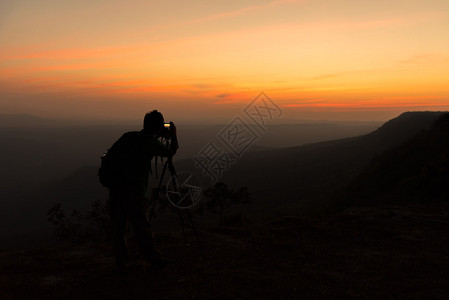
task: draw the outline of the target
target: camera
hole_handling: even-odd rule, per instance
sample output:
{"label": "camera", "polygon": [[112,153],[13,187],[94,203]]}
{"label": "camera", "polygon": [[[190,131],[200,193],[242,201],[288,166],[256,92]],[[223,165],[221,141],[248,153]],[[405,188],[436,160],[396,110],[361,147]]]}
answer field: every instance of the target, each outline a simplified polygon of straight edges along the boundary
{"label": "camera", "polygon": [[164,128],[170,129],[171,126],[170,123],[164,123],[163,126],[164,124]]}

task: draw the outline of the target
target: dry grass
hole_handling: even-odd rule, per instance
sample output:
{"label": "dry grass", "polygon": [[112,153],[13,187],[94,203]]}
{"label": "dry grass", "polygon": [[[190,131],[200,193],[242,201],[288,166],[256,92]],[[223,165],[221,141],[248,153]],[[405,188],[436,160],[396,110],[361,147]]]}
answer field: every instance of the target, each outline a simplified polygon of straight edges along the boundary
{"label": "dry grass", "polygon": [[[160,249],[171,262],[165,269],[158,271],[147,269],[136,259],[126,276],[119,276],[114,273],[110,247],[104,243],[75,246],[67,244],[52,248],[44,248],[25,251],[4,251],[0,253],[0,299],[9,299],[194,299],[345,299],[352,298],[375,299],[447,299],[449,295],[449,258],[448,254],[449,204],[353,208],[323,219],[286,216],[261,224],[251,224],[236,228],[215,228],[199,231],[197,236],[189,231],[184,239],[181,233],[158,234],[156,240]],[[131,239],[130,248],[133,254],[136,247]]]}

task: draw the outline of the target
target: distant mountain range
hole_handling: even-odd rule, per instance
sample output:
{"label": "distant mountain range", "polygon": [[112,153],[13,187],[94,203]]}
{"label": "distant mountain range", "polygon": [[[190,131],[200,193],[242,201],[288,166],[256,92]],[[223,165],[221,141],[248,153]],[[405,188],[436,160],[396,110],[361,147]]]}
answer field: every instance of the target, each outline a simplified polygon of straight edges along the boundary
{"label": "distant mountain range", "polygon": [[60,120],[55,120],[37,117],[32,115],[26,114],[0,114],[0,128],[24,128],[49,127],[60,126],[64,124],[72,124],[73,122],[66,121]]}
{"label": "distant mountain range", "polygon": [[0,114],[0,128],[28,128],[26,129],[34,128],[32,129],[41,128],[49,128],[81,126],[87,126],[109,124],[120,124],[120,126],[133,124],[135,122],[128,120],[108,120],[104,119],[96,120],[92,119],[86,120],[82,120],[58,118],[47,118],[39,117],[34,115],[26,114]]}

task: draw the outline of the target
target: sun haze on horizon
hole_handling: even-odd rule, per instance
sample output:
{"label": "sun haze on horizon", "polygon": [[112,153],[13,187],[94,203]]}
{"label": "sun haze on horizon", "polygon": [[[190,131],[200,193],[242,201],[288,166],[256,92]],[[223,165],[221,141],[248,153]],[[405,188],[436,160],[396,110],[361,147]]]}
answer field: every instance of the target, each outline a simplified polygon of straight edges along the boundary
{"label": "sun haze on horizon", "polygon": [[449,2],[442,0],[410,0],[363,2],[352,0],[329,1],[309,0],[154,1],[62,1],[46,0],[36,1],[18,0],[0,3],[0,108],[3,113],[26,113],[49,117],[76,118],[115,118],[120,119],[140,117],[146,111],[157,108],[174,119],[226,120],[233,116],[262,91],[275,100],[289,118],[357,120],[384,120],[402,111],[417,110],[449,110],[449,34]]}

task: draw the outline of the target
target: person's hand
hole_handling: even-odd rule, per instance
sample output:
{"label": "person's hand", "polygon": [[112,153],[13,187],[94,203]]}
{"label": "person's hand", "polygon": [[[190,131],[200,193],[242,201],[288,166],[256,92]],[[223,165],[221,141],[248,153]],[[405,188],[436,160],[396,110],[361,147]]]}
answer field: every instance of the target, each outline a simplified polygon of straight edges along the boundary
{"label": "person's hand", "polygon": [[172,138],[176,138],[177,136],[177,130],[175,124],[172,122],[170,122],[170,134]]}

